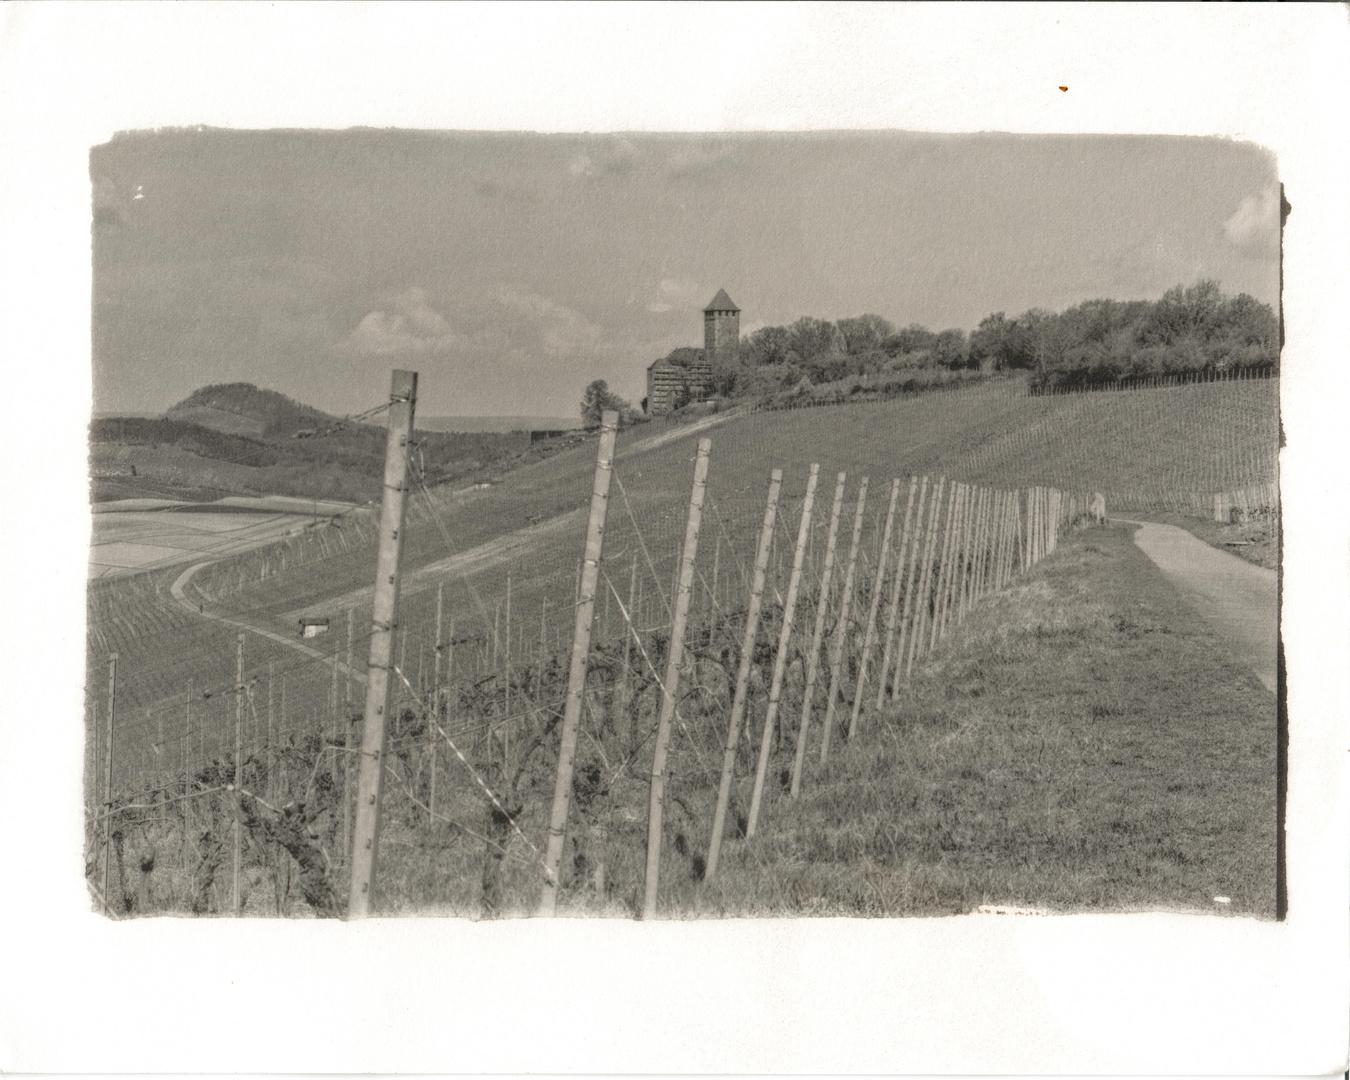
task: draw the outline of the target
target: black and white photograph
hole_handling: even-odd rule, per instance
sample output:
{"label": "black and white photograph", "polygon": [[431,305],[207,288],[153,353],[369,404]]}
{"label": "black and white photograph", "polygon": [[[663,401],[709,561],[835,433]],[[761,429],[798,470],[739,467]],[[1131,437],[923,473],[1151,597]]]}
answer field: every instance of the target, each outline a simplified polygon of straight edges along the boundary
{"label": "black and white photograph", "polygon": [[917,916],[1006,907],[1048,911],[1165,909],[1276,917],[1276,571],[1279,547],[1279,173],[1269,150],[1224,139],[850,133],[565,136],[407,131],[228,131],[123,132],[90,152],[94,240],[86,854],[94,902],[111,916],[581,915],[602,917]]}
{"label": "black and white photograph", "polygon": [[1350,31],[1343,8],[1029,4],[19,5],[0,16],[0,118],[16,155],[4,166],[6,397],[12,409],[5,678],[17,689],[0,725],[6,926],[46,927],[19,945],[0,1063],[14,1071],[1219,1073],[1342,1072],[1346,1031],[1348,510],[1344,505],[1344,140],[1330,103],[1345,88]]}

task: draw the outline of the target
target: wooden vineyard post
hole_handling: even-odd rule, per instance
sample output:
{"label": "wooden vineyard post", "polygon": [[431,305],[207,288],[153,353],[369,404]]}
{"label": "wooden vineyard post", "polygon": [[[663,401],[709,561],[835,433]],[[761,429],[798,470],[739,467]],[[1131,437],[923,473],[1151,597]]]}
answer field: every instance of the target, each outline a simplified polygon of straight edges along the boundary
{"label": "wooden vineyard post", "polygon": [[810,716],[812,710],[814,689],[819,667],[819,658],[829,606],[829,595],[847,473],[839,472],[831,512],[820,582],[816,617],[811,644],[806,657],[806,671],[803,690],[803,704],[799,724],[797,744],[790,784],[790,798],[798,799],[804,767]]}
{"label": "wooden vineyard post", "polygon": [[380,822],[380,814],[394,628],[396,624],[399,576],[405,511],[407,470],[416,401],[417,373],[395,369],[392,375],[376,573],[359,766],[356,811],[352,838],[348,919],[367,918],[373,908]]}
{"label": "wooden vineyard post", "polygon": [[928,648],[929,654],[935,648],[944,628],[946,611],[946,600],[951,573],[951,568],[954,534],[959,522],[958,517],[962,503],[964,485],[958,483],[953,485],[946,523],[943,543],[938,569],[938,578],[934,601]]}
{"label": "wooden vineyard post", "polygon": [[886,635],[883,648],[882,663],[878,675],[878,689],[875,707],[880,711],[884,702],[890,662],[895,644],[896,622],[904,576],[906,555],[910,540],[910,534],[918,477],[911,476],[900,542],[897,548],[891,594],[886,617]]}
{"label": "wooden vineyard post", "polygon": [[990,591],[999,591],[1003,586],[1003,550],[1007,543],[1007,491],[994,491],[994,541],[990,563]]}
{"label": "wooden vineyard post", "polygon": [[958,625],[963,620],[966,600],[965,593],[970,566],[970,548],[972,536],[972,524],[976,502],[976,492],[974,487],[965,487],[961,516],[961,525],[958,531],[957,543],[958,547],[953,559],[953,585],[950,606],[955,609],[955,621]]}
{"label": "wooden vineyard post", "polygon": [[338,652],[336,648],[330,659],[331,681],[329,698],[332,728],[331,744],[330,778],[335,792],[337,790],[339,778],[339,748],[341,736],[341,706],[339,694],[339,663]]}
{"label": "wooden vineyard post", "polygon": [[267,740],[266,749],[267,789],[269,798],[275,795],[275,758],[273,745],[274,741],[274,688],[275,666],[273,658],[268,660],[267,713]]}
{"label": "wooden vineyard post", "polygon": [[966,594],[971,573],[972,549],[974,537],[974,525],[978,499],[978,490],[973,487],[968,487],[962,516],[962,525],[959,535],[960,552],[955,569],[957,575],[951,603],[955,614],[955,622],[958,626],[964,619],[967,598]]}
{"label": "wooden vineyard post", "polygon": [[[710,629],[709,634],[710,643],[715,642],[718,623],[719,604],[717,593],[720,557],[721,537],[719,532],[715,539],[714,555],[710,593],[709,620]],[[634,574],[636,571],[636,554],[634,560]],[[631,610],[631,595],[630,597],[630,612]]]}
{"label": "wooden vineyard post", "polygon": [[986,546],[985,559],[981,579],[981,597],[997,589],[997,558],[999,542],[999,521],[1000,491],[990,488],[987,495],[986,522]]}
{"label": "wooden vineyard post", "polygon": [[811,464],[809,473],[787,592],[784,602],[782,621],[776,654],[746,830],[747,839],[754,837],[762,800],[772,736],[774,732],[782,687],[788,659],[789,647],[807,541],[810,531],[815,492],[818,482],[819,464]]}
{"label": "wooden vineyard post", "polygon": [[242,830],[240,811],[240,798],[239,793],[242,783],[243,721],[244,703],[244,653],[245,633],[239,632],[237,641],[235,741],[234,756],[234,786],[233,797],[235,804],[233,831],[233,867],[232,914],[237,917],[240,913],[241,905],[240,880],[241,870]]}
{"label": "wooden vineyard post", "polygon": [[764,518],[757,548],[735,690],[725,749],[704,880],[711,881],[717,868],[734,772],[737,743],[745,712],[750,671],[752,664],[771,541],[775,527],[777,504],[782,478],[782,470],[773,469],[771,476]]}
{"label": "wooden vineyard post", "polygon": [[637,567],[637,555],[635,551],[632,560],[630,575],[630,586],[628,592],[627,615],[630,625],[625,628],[622,658],[620,707],[623,712],[627,711],[630,703],[631,681],[631,649],[634,633],[630,621],[636,618],[635,603],[638,582]]}
{"label": "wooden vineyard post", "polygon": [[104,757],[105,778],[104,791],[104,825],[102,891],[102,907],[104,916],[108,915],[111,848],[111,823],[113,799],[112,793],[113,777],[113,742],[115,723],[116,679],[118,654],[114,652],[109,657],[109,670],[106,745]]}
{"label": "wooden vineyard post", "polygon": [[923,632],[929,615],[932,560],[937,535],[946,478],[940,476],[930,509],[928,525],[925,532],[920,582],[916,597],[916,607],[912,625],[910,647],[906,661],[906,681],[911,677],[913,664],[921,654]]}
{"label": "wooden vineyard post", "polygon": [[1027,494],[1026,517],[1023,546],[1023,572],[1028,572],[1035,563],[1034,542],[1034,518],[1035,488],[1029,488]]}
{"label": "wooden vineyard post", "polygon": [[975,542],[976,557],[975,570],[972,580],[972,604],[977,603],[984,593],[988,562],[989,540],[989,523],[991,492],[986,488],[979,488],[978,533]]}
{"label": "wooden vineyard post", "polygon": [[503,731],[505,738],[510,726],[510,691],[512,660],[511,631],[511,574],[508,569],[506,577],[505,616],[505,653],[503,715],[505,720]]}
{"label": "wooden vineyard post", "polygon": [[189,678],[187,698],[185,705],[185,727],[183,743],[183,767],[184,779],[183,792],[184,796],[183,811],[184,824],[182,850],[184,874],[188,872],[188,838],[192,833],[192,801],[190,797],[191,791],[191,707],[193,695],[193,680]]}
{"label": "wooden vineyard post", "polygon": [[860,485],[849,554],[842,590],[840,612],[835,637],[819,759],[823,766],[827,760],[833,722],[839,689],[838,684],[848,644],[848,619],[851,608],[857,559],[864,520],[864,510],[870,477],[864,476]]}
{"label": "wooden vineyard post", "polygon": [[1032,520],[1033,524],[1031,546],[1033,567],[1038,564],[1042,557],[1043,551],[1043,521],[1041,489],[1037,487],[1032,489]]}
{"label": "wooden vineyard post", "polygon": [[428,817],[430,827],[434,827],[437,778],[438,744],[436,728],[441,716],[441,670],[443,645],[443,583],[439,583],[437,589],[431,716],[433,722],[428,724],[429,766]]}
{"label": "wooden vineyard post", "polygon": [[1048,489],[1040,486],[1037,490],[1037,558],[1038,563],[1044,559],[1047,550],[1048,530],[1047,512],[1048,508]]}
{"label": "wooden vineyard post", "polygon": [[588,658],[595,603],[595,595],[612,472],[613,451],[618,423],[618,412],[608,410],[603,413],[584,556],[580,564],[575,611],[573,644],[560,741],[557,772],[544,865],[544,881],[539,910],[540,915],[551,916],[556,912],[559,867],[561,862],[569,806],[575,755],[588,666]]}
{"label": "wooden vineyard post", "polygon": [[644,894],[642,914],[643,919],[653,918],[656,913],[665,787],[665,768],[671,721],[675,713],[687,618],[693,590],[694,570],[709,461],[711,440],[705,438],[699,440],[674,606],[671,636],[656,734],[649,795],[649,812]]}
{"label": "wooden vineyard post", "polygon": [[876,620],[882,593],[900,484],[900,480],[895,478],[892,485],[891,494],[874,575],[869,610],[865,626],[864,638],[847,737],[852,740],[855,736],[865,688],[869,656],[875,642]]}
{"label": "wooden vineyard post", "polygon": [[1015,490],[1003,491],[1003,506],[1001,515],[1003,536],[1003,549],[1000,561],[999,589],[1007,586],[1014,574],[1016,543],[1016,509],[1017,495]]}
{"label": "wooden vineyard post", "polygon": [[923,526],[925,504],[929,481],[925,475],[921,482],[912,535],[909,544],[908,564],[905,570],[905,580],[902,604],[899,615],[899,631],[895,654],[895,666],[891,679],[891,697],[897,695],[906,655],[906,647],[912,638],[912,621],[917,617],[916,578],[918,555],[925,535]]}
{"label": "wooden vineyard post", "polygon": [[959,581],[963,566],[962,557],[969,513],[971,490],[969,486],[963,483],[960,487],[960,499],[956,502],[955,516],[948,556],[950,563],[942,596],[942,616],[938,631],[939,640],[945,638],[949,617],[954,617],[958,601]]}
{"label": "wooden vineyard post", "polygon": [[965,599],[963,610],[957,615],[957,622],[964,621],[965,613],[979,602],[980,578],[980,568],[983,564],[983,549],[980,545],[984,538],[984,487],[976,487],[971,507],[971,530],[967,544],[971,566],[965,576],[965,588],[962,594]]}

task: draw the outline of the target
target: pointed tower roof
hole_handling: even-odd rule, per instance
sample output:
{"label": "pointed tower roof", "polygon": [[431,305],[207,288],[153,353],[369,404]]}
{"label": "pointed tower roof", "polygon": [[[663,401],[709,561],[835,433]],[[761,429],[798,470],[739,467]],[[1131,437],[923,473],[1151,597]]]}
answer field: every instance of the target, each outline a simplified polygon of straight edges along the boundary
{"label": "pointed tower roof", "polygon": [[704,310],[706,312],[739,312],[740,310],[733,302],[724,289],[719,289],[717,293]]}

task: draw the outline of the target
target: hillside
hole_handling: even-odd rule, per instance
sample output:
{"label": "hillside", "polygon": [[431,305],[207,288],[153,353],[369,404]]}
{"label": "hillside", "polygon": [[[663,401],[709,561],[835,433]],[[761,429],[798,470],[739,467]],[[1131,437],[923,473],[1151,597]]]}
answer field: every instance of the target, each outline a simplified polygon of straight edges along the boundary
{"label": "hillside", "polygon": [[[204,386],[169,410],[164,418],[108,417],[95,419],[90,425],[92,501],[154,496],[203,501],[231,494],[275,494],[355,502],[378,498],[386,435],[378,417],[371,423],[346,422],[278,393],[243,383]],[[420,458],[429,484],[482,479],[503,468],[539,458],[559,448],[545,443],[532,445],[528,432],[435,432],[418,429]]]}
{"label": "hillside", "polygon": [[335,423],[337,418],[297,402],[282,394],[246,383],[210,385],[199,389],[170,409],[166,415],[169,420],[193,424],[221,432],[263,438],[290,437],[302,430],[312,430]]}
{"label": "hillside", "polygon": [[[862,475],[871,475],[874,491],[892,477],[915,473],[1008,487],[1047,484],[1106,495],[1109,511],[1161,509],[1166,493],[1226,490],[1273,476],[1279,381],[1265,380],[1053,397],[1028,396],[1021,382],[1000,380],[961,390],[893,401],[735,415],[705,431],[713,441],[707,509],[711,539],[700,549],[700,573],[746,574],[769,470],[784,469],[783,505],[796,504],[810,462],[820,462],[823,478],[847,470],[851,492]],[[530,614],[536,641],[545,603],[550,639],[561,633],[572,592],[594,466],[594,443],[587,442],[507,472],[490,491],[464,493],[443,489],[411,499],[403,553],[406,574],[402,618],[414,656],[434,638],[435,584],[444,581],[447,616],[479,644],[492,638],[511,574],[513,610]],[[374,533],[354,524],[334,539],[313,535],[208,566],[192,580],[201,598],[290,634],[300,610],[344,618],[350,606],[363,626],[374,559]],[[695,433],[658,423],[620,433],[603,565],[617,586],[625,590],[635,555],[644,569],[646,603],[658,605],[656,589],[667,594],[683,525]],[[122,650],[128,698],[148,707],[179,692],[187,677],[229,679],[230,645],[198,627],[187,644],[161,581],[136,586],[111,582],[91,587],[91,630],[100,636],[95,652]],[[159,610],[168,639],[146,630],[130,612]],[[863,543],[875,543],[885,507],[873,496]],[[524,547],[501,538],[558,520]],[[444,561],[465,551],[477,553],[461,573]],[[135,600],[118,601],[122,590],[136,591]],[[124,612],[112,622],[96,612]]]}
{"label": "hillside", "polygon": [[[760,642],[751,655],[750,722],[760,717],[808,464],[821,464],[823,492],[846,470],[849,518],[869,475],[851,617],[838,581],[832,606],[854,659],[866,595],[873,591],[889,481],[918,473],[1005,489],[1043,484],[1106,492],[1111,510],[1147,511],[1170,495],[1262,480],[1273,466],[1278,384],[1256,380],[1075,396],[1028,396],[1021,382],[999,381],[908,399],[793,410],[711,414],[693,426],[659,422],[620,435],[612,477],[575,792],[577,852],[564,863],[569,904],[625,915],[636,905],[657,675],[669,643],[672,573],[684,524],[695,438],[713,443],[687,639],[689,676],[668,758],[670,847],[662,854],[662,904],[690,915],[958,913],[986,901],[1067,909],[1172,905],[1195,910],[1222,894],[1244,913],[1270,910],[1273,698],[1233,659],[1119,527],[1069,533],[1052,558],[1001,589],[945,647],[935,625],[905,692],[866,715],[863,737],[844,739],[828,765],[822,747],[800,804],[785,802],[803,665],[794,660],[771,766],[771,822],[758,844],[741,843],[754,740],[743,740],[721,878],[703,889],[705,844],[768,471],[784,470]],[[543,839],[594,455],[593,442],[511,471],[488,491],[414,490],[402,536],[404,573],[395,640],[385,901],[398,910],[433,901],[465,914],[531,903],[538,880],[522,845]],[[240,720],[253,792],[275,767],[296,798],[338,804],[313,784],[344,769],[345,719],[359,714],[376,535],[369,520],[353,518],[217,562],[90,585],[89,670],[118,651],[118,751],[125,801],[140,805],[134,785],[190,761],[193,786],[206,793],[225,781]],[[428,795],[428,687],[448,684],[440,795]],[[808,597],[821,575],[829,494],[819,494],[804,553]],[[526,839],[518,845],[462,769],[465,763],[504,800]],[[249,692],[242,712],[233,690],[239,641]],[[1219,791],[1220,816],[1196,817],[1191,804]],[[322,619],[328,633],[299,642],[300,617]],[[332,815],[319,828],[332,852],[346,844]],[[858,670],[851,659],[837,670],[845,703]],[[1112,793],[1084,811],[1081,791]],[[342,893],[341,863],[322,875]]]}

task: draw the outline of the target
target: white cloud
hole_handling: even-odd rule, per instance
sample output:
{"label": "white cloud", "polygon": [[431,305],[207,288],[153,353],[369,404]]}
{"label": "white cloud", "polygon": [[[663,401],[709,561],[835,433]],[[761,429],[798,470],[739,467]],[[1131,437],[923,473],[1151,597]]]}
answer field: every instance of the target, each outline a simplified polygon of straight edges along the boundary
{"label": "white cloud", "polygon": [[524,317],[527,324],[538,337],[542,350],[547,357],[569,356],[594,350],[600,342],[601,329],[574,309],[535,293],[521,291],[508,286],[500,286],[494,295],[496,301],[510,310]]}
{"label": "white cloud", "polygon": [[677,309],[700,310],[712,292],[693,279],[665,278],[659,282],[656,291],[658,295],[647,306],[648,311],[655,313],[662,313]]}
{"label": "white cloud", "polygon": [[1273,185],[1258,193],[1244,198],[1235,212],[1223,224],[1225,234],[1231,243],[1243,250],[1254,253],[1270,253],[1278,250],[1279,224],[1279,189]]}
{"label": "white cloud", "polygon": [[427,304],[425,293],[421,288],[412,287],[395,296],[386,308],[369,312],[341,345],[363,355],[390,355],[404,353],[424,353],[445,351],[457,343],[458,339],[445,318]]}

